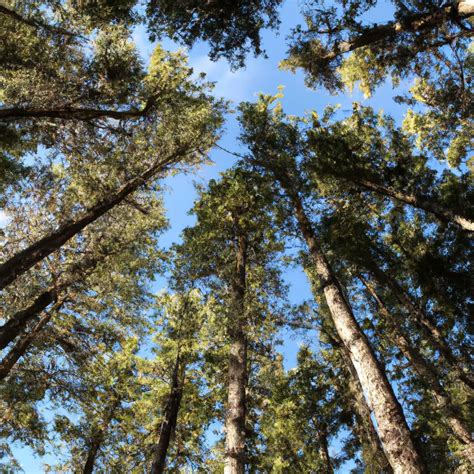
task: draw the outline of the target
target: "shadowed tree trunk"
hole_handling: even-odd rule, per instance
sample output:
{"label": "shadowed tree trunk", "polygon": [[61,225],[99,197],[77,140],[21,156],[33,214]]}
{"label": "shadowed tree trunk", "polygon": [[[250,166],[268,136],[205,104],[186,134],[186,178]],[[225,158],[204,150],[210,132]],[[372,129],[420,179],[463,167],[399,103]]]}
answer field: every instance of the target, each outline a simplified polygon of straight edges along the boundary
{"label": "shadowed tree trunk", "polygon": [[359,178],[354,174],[350,176],[343,175],[358,185],[372,191],[385,196],[390,197],[401,202],[422,210],[433,215],[441,221],[447,224],[454,223],[466,231],[474,232],[474,222],[466,217],[443,207],[432,200],[418,195],[409,194],[375,182],[370,180]]}
{"label": "shadowed tree trunk", "polygon": [[53,288],[47,290],[37,297],[30,306],[23,310],[19,311],[0,328],[0,349],[3,349],[18,336],[33,319],[57,299],[57,290]]}
{"label": "shadowed tree trunk", "polygon": [[86,461],[82,470],[83,474],[92,474],[93,472],[99,451],[105,439],[107,431],[116,411],[120,407],[121,402],[120,398],[115,397],[108,409],[105,417],[100,427],[98,427],[93,435],[90,439],[88,446]]}
{"label": "shadowed tree trunk", "polygon": [[334,471],[332,466],[328,448],[327,434],[327,430],[325,426],[321,426],[319,430],[318,442],[319,446],[319,455],[322,463],[323,469],[320,474],[333,474]]}
{"label": "shadowed tree trunk", "polygon": [[44,314],[38,322],[33,327],[30,332],[23,336],[12,348],[0,363],[0,380],[2,380],[7,376],[8,376],[11,370],[17,362],[26,352],[28,348],[45,326],[50,320],[53,314],[53,310]]}
{"label": "shadowed tree trunk", "polygon": [[238,234],[236,245],[236,260],[235,277],[232,284],[233,302],[229,323],[230,349],[228,372],[228,394],[226,418],[225,424],[226,430],[225,474],[241,474],[245,473],[246,455],[246,437],[245,430],[246,408],[247,364],[247,340],[245,332],[245,307],[244,303],[246,280],[246,270],[247,244],[244,236]]}
{"label": "shadowed tree trunk", "polygon": [[337,333],[348,350],[362,387],[375,416],[379,430],[380,439],[394,472],[398,474],[418,473],[423,472],[421,460],[415,448],[401,407],[394,395],[393,390],[367,339],[361,330],[354,316],[341,285],[331,267],[318,242],[310,221],[305,213],[301,199],[287,172],[277,173],[274,174],[280,182],[292,204],[299,228],[309,250],[317,277],[323,290]]}
{"label": "shadowed tree trunk", "polygon": [[175,162],[177,157],[181,155],[184,151],[178,151],[162,161],[156,162],[143,173],[129,181],[114,192],[110,192],[106,197],[93,206],[83,212],[81,216],[67,221],[60,225],[57,229],[16,254],[5,262],[0,265],[0,289],[4,288],[14,281],[18,277],[27,271],[34,265],[58,249],[71,238],[80,232],[89,224],[93,222],[115,206],[124,201],[127,197],[169,165]]}
{"label": "shadowed tree trunk", "polygon": [[4,325],[0,327],[0,349],[3,349],[11,342],[22,333],[26,326],[51,304],[55,302],[60,294],[67,290],[67,288],[83,277],[85,272],[90,272],[108,255],[105,253],[100,256],[94,257],[86,257],[74,264],[68,269],[66,278],[62,282],[58,282],[55,286],[46,290],[37,297],[29,307],[14,314]]}
{"label": "shadowed tree trunk", "polygon": [[441,332],[426,313],[416,304],[412,300],[411,298],[400,284],[388,274],[380,269],[375,262],[371,261],[366,267],[380,286],[384,286],[389,288],[397,299],[410,313],[414,321],[422,331],[425,337],[434,349],[438,350],[440,355],[447,364],[452,370],[456,377],[467,385],[470,389],[474,389],[474,381],[471,375],[464,370],[461,363],[452,351]]}
{"label": "shadowed tree trunk", "polygon": [[167,454],[171,439],[174,435],[176,428],[179,410],[182,398],[183,390],[184,368],[178,355],[174,366],[170,388],[170,392],[164,412],[164,418],[159,429],[159,439],[154,449],[152,465],[150,470],[151,474],[161,474],[165,472]]}
{"label": "shadowed tree trunk", "polygon": [[[437,10],[426,13],[412,13],[404,18],[403,21],[394,21],[367,28],[359,35],[355,35],[345,41],[338,42],[329,50],[324,54],[315,57],[314,61],[319,64],[324,65],[345,54],[364,47],[372,47],[379,43],[392,40],[398,36],[408,33],[419,35],[430,34],[431,30],[441,27],[446,21],[457,20],[465,20],[474,15],[474,4],[473,0],[462,0],[458,1],[454,1]],[[310,47],[311,41],[305,47]]]}
{"label": "shadowed tree trunk", "polygon": [[385,303],[377,293],[371,283],[360,277],[361,280],[377,304],[381,314],[389,325],[395,343],[414,370],[426,383],[427,391],[434,398],[439,409],[446,419],[454,435],[464,446],[463,455],[469,463],[474,457],[474,444],[470,432],[458,412],[457,408],[453,405],[452,400],[439,381],[437,370],[432,364],[425,360],[419,352],[413,345],[408,337],[402,328],[403,321],[398,320],[388,309]]}

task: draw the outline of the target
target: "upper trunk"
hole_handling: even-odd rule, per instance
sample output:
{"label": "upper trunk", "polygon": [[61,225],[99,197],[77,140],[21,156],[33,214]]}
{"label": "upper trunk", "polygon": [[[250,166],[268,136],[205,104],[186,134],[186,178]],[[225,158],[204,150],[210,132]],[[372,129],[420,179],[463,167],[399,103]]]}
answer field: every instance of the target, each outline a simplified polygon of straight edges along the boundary
{"label": "upper trunk", "polygon": [[377,303],[380,311],[389,325],[395,343],[418,375],[426,382],[427,390],[434,398],[439,409],[446,419],[454,435],[461,443],[465,447],[462,455],[468,462],[474,458],[474,444],[469,430],[461,416],[459,415],[458,410],[453,404],[450,396],[444,389],[439,380],[436,368],[421,355],[417,348],[413,346],[409,338],[405,333],[402,327],[403,322],[394,317],[385,304],[372,285],[361,277],[361,280]]}
{"label": "upper trunk", "polygon": [[401,407],[394,395],[392,388],[384,372],[380,366],[368,341],[358,325],[343,291],[342,286],[335,275],[326,257],[320,248],[311,224],[305,212],[300,198],[287,175],[277,176],[291,201],[300,230],[305,240],[312,258],[316,274],[319,279],[335,326],[340,338],[349,351],[351,360],[356,370],[362,387],[375,416],[379,430],[380,439],[386,451],[388,460],[396,474],[418,473],[423,471],[422,464],[414,445]]}
{"label": "upper trunk", "polygon": [[371,416],[372,412],[365,399],[363,389],[358,378],[357,372],[351,360],[350,354],[346,346],[340,341],[335,341],[334,345],[340,350],[346,367],[349,374],[349,379],[348,384],[356,418],[356,432],[360,440],[362,447],[362,456],[366,465],[378,473],[390,474],[393,472],[386,455],[381,445],[377,431],[374,426]]}
{"label": "upper trunk", "polygon": [[411,298],[398,282],[392,277],[382,270],[373,262],[369,262],[368,269],[373,275],[380,285],[389,287],[399,302],[408,309],[414,321],[421,330],[424,336],[435,350],[438,350],[440,355],[451,369],[456,377],[472,389],[474,388],[474,382],[471,375],[464,370],[461,363],[453,353],[449,345],[445,340],[441,332],[425,311],[413,302]]}
{"label": "upper trunk", "polygon": [[153,460],[151,467],[151,474],[161,474],[165,471],[167,454],[171,439],[174,435],[176,428],[179,410],[183,392],[183,388],[184,368],[181,363],[178,354],[173,372],[170,388],[170,393],[164,411],[164,417],[159,429],[159,439],[154,450]]}
{"label": "upper trunk", "polygon": [[19,359],[23,356],[33,340],[34,340],[51,318],[53,314],[52,310],[44,315],[34,326],[29,333],[23,336],[13,347],[1,362],[0,365],[0,380],[3,380],[9,373]]}
{"label": "upper trunk", "polygon": [[327,432],[325,427],[321,427],[319,431],[318,441],[319,445],[319,454],[321,461],[322,467],[321,474],[333,474],[333,468],[332,466],[328,448]]}
{"label": "upper trunk", "polygon": [[356,177],[355,174],[347,177],[357,184],[376,193],[390,197],[404,203],[423,210],[433,215],[446,224],[450,223],[454,223],[465,230],[474,232],[474,222],[466,217],[443,207],[432,200],[419,195],[409,194],[375,182],[371,180]]}
{"label": "upper trunk", "polygon": [[0,265],[0,289],[4,288],[29,269],[34,265],[58,249],[71,238],[80,232],[89,224],[93,222],[115,206],[124,201],[127,197],[168,165],[171,164],[180,153],[176,152],[166,159],[159,162],[156,162],[140,175],[132,179],[93,206],[89,208],[78,218],[68,220],[48,235],[35,242]]}
{"label": "upper trunk", "polygon": [[246,457],[246,432],[245,428],[246,412],[247,360],[247,341],[245,331],[245,306],[244,302],[246,281],[246,265],[247,249],[246,240],[243,235],[238,235],[236,246],[236,262],[235,277],[232,284],[233,300],[232,311],[229,322],[230,349],[228,371],[228,396],[225,427],[226,433],[225,474],[241,474],[245,473]]}
{"label": "upper trunk", "polygon": [[364,32],[347,40],[335,44],[332,50],[328,52],[315,60],[323,62],[328,62],[340,56],[363,47],[371,46],[379,42],[387,41],[399,35],[406,33],[418,34],[419,35],[439,27],[447,21],[458,20],[465,20],[474,15],[474,2],[471,0],[455,1],[435,11],[427,13],[412,13],[404,18],[403,21],[394,21],[374,26],[370,28],[366,28]]}
{"label": "upper trunk", "polygon": [[2,326],[0,328],[0,349],[4,349],[7,345],[15,339],[34,318],[55,301],[57,297],[57,293],[55,289],[51,288],[39,295],[30,306],[23,310],[19,311]]}

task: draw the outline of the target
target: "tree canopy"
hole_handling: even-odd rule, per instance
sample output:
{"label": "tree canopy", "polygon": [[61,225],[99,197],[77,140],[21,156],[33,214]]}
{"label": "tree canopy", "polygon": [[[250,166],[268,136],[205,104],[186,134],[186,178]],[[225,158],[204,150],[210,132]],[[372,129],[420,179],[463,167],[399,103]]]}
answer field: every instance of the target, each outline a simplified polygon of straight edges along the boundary
{"label": "tree canopy", "polygon": [[[472,346],[474,195],[472,175],[473,83],[472,41],[474,4],[471,0],[444,1],[308,0],[301,7],[300,24],[286,25],[282,0],[235,0],[7,1],[0,5],[0,403],[0,471],[32,473],[29,456],[47,472],[101,472],[322,473],[347,472],[373,474],[471,473],[474,467]],[[264,40],[282,24],[289,27],[286,57],[279,58],[281,70],[302,71],[301,86],[345,98],[357,86],[367,100],[391,82],[394,91],[371,104],[353,102],[351,109],[307,103],[293,115],[281,88],[232,106],[205,77],[192,69],[193,46],[205,42],[210,60],[227,60],[230,73],[245,66],[250,54],[264,58],[269,49]],[[192,190],[188,184],[169,196],[176,175],[199,177]],[[186,199],[194,200],[183,225],[175,211]],[[222,146],[219,139],[235,135],[234,146]],[[169,228],[181,230],[180,237],[167,240]],[[394,116],[382,111],[390,104],[400,107]],[[164,45],[178,44],[187,48],[169,52]],[[211,174],[211,157],[222,168]]]}

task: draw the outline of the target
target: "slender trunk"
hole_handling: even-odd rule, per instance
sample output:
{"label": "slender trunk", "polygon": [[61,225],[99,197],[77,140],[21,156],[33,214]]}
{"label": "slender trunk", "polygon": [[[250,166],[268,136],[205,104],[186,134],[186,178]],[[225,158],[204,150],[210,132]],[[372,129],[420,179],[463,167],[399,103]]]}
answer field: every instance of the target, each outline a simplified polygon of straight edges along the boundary
{"label": "slender trunk", "polygon": [[62,282],[58,282],[55,286],[46,290],[36,298],[30,306],[23,310],[19,311],[8,320],[4,325],[0,327],[0,349],[3,349],[18,336],[22,333],[26,326],[51,304],[56,301],[60,293],[64,292],[70,285],[77,281],[84,272],[90,272],[104,259],[106,255],[105,254],[99,257],[86,257],[82,259],[68,268],[66,277]]}
{"label": "slender trunk", "polygon": [[11,370],[19,359],[23,356],[33,340],[34,340],[51,318],[54,312],[49,312],[44,314],[42,318],[35,324],[31,331],[22,337],[13,347],[0,363],[0,380],[2,380],[9,375]]}
{"label": "slender trunk", "polygon": [[433,215],[446,224],[451,223],[455,223],[456,224],[465,230],[472,232],[474,231],[474,222],[466,217],[443,207],[429,199],[424,197],[406,193],[380,184],[370,180],[350,176],[349,179],[361,186],[382,195],[390,197],[404,203],[423,210]]}
{"label": "slender trunk", "polygon": [[351,360],[355,367],[361,384],[368,398],[368,403],[372,407],[378,426],[381,441],[393,470],[397,474],[419,473],[423,471],[421,461],[413,443],[409,429],[401,407],[394,395],[393,390],[372,349],[367,339],[361,330],[354,316],[351,308],[344,294],[342,287],[320,247],[311,224],[304,210],[300,197],[294,189],[289,178],[285,176],[278,176],[281,183],[292,203],[299,227],[311,255],[316,273],[319,279],[337,331],[342,341],[349,351]]}
{"label": "slender trunk", "polygon": [[413,302],[411,298],[397,281],[377,266],[375,262],[369,262],[368,269],[380,285],[389,287],[399,302],[408,309],[415,322],[422,331],[425,337],[434,349],[438,350],[440,355],[453,372],[456,377],[467,385],[470,389],[474,389],[474,381],[471,375],[463,370],[462,365],[445,340],[441,332],[436,326],[428,315],[417,305]]}
{"label": "slender trunk", "polygon": [[178,355],[173,372],[170,388],[170,392],[164,412],[164,418],[159,429],[159,440],[155,447],[153,457],[150,474],[161,474],[165,472],[167,454],[171,439],[174,435],[176,428],[179,410],[183,392],[183,379],[184,369],[181,365],[179,355]]}
{"label": "slender trunk", "polygon": [[121,399],[116,397],[109,407],[105,414],[106,415],[100,427],[96,430],[89,443],[86,460],[82,472],[84,474],[92,474],[93,472],[98,453],[104,441],[107,431],[117,409],[121,403]]}
{"label": "slender trunk", "polygon": [[101,432],[97,437],[93,439],[89,446],[86,461],[83,470],[83,474],[92,474],[97,456],[98,452],[103,441],[103,435]]}
{"label": "slender trunk", "polygon": [[474,458],[474,444],[469,430],[460,416],[450,397],[439,382],[438,375],[435,367],[423,358],[419,351],[414,347],[402,328],[402,322],[392,315],[385,303],[377,293],[372,285],[360,276],[361,280],[378,305],[380,312],[388,323],[397,346],[413,368],[416,373],[426,382],[427,390],[435,400],[439,410],[445,417],[455,437],[464,445],[463,456],[467,457],[467,461]]}
{"label": "slender trunk", "polygon": [[327,434],[326,427],[322,426],[319,430],[318,442],[319,446],[319,454],[322,464],[322,469],[321,474],[333,474],[333,468],[332,466],[328,448]]}
{"label": "slender trunk", "polygon": [[246,457],[246,432],[245,428],[246,408],[247,364],[247,340],[245,332],[245,308],[244,301],[246,281],[246,242],[245,237],[240,235],[236,247],[236,275],[232,286],[233,296],[233,313],[229,322],[229,335],[231,340],[228,371],[228,399],[226,417],[226,449],[224,474],[241,474],[245,473]]}
{"label": "slender trunk", "polygon": [[372,411],[368,405],[364,395],[363,389],[358,378],[357,372],[351,360],[349,351],[345,345],[338,341],[337,347],[340,351],[349,375],[348,386],[354,409],[357,425],[356,430],[362,445],[362,456],[367,467],[371,469],[371,472],[390,474],[393,472],[380,442],[379,436],[372,421],[371,415]]}
{"label": "slender trunk", "polygon": [[81,217],[69,220],[60,225],[57,229],[16,254],[4,263],[0,265],[0,289],[4,288],[14,281],[18,277],[27,271],[34,265],[58,249],[71,238],[80,232],[89,224],[93,222],[103,215],[108,211],[125,200],[128,196],[174,161],[182,153],[176,152],[166,159],[152,165],[142,174],[132,179],[115,191],[84,212]]}
{"label": "slender trunk", "polygon": [[33,319],[57,299],[57,289],[51,288],[39,295],[30,306],[23,310],[19,311],[2,326],[0,328],[0,349],[3,349],[16,338]]}

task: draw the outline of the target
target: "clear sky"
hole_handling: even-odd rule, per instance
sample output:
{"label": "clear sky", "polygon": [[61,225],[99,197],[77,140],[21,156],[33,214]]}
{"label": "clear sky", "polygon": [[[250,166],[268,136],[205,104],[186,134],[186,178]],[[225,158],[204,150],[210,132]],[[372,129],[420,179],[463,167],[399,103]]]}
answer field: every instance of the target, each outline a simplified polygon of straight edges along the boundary
{"label": "clear sky", "polygon": [[[225,60],[211,62],[208,58],[206,44],[198,43],[189,53],[189,60],[196,73],[205,72],[209,80],[216,83],[215,94],[232,101],[236,105],[242,101],[254,101],[259,92],[275,94],[279,85],[284,86],[284,97],[281,102],[286,112],[295,115],[302,115],[312,110],[320,112],[329,104],[340,104],[342,113],[351,111],[353,101],[373,106],[377,110],[381,109],[394,116],[397,120],[401,119],[403,108],[397,105],[392,99],[395,94],[390,84],[384,84],[371,99],[365,99],[358,90],[338,96],[331,96],[325,89],[311,90],[305,86],[302,73],[293,74],[278,69],[278,64],[285,56],[287,48],[286,39],[292,28],[302,21],[299,0],[286,0],[281,10],[281,26],[278,34],[272,31],[264,32],[264,44],[268,57],[248,58],[246,68],[232,72]],[[235,158],[216,148],[211,155],[214,165],[203,167],[194,174],[176,176],[166,180],[167,191],[165,199],[170,228],[163,237],[161,244],[167,246],[179,240],[182,229],[193,223],[193,218],[187,214],[196,196],[193,183],[197,182],[206,183],[209,179],[218,177],[219,173],[234,163]],[[307,280],[302,271],[296,268],[287,270],[284,277],[290,285],[290,301],[296,304],[311,297]],[[44,463],[54,463],[54,456],[49,455],[42,458],[35,458],[28,449],[20,448],[14,450],[27,474],[44,473]],[[227,149],[239,152],[239,145],[237,138],[239,131],[234,114],[229,114],[220,144]],[[301,342],[301,338],[285,334],[283,347],[279,348],[285,357],[285,368],[294,367],[296,353]],[[150,58],[154,45],[149,42],[144,27],[135,29],[134,38],[145,61]],[[391,6],[380,1],[380,5],[369,20],[378,21],[385,21],[390,18]],[[161,42],[167,50],[175,50],[180,47],[170,41]],[[157,289],[165,283],[159,278],[155,284]],[[5,217],[0,211],[0,226],[5,221]],[[348,472],[349,466],[345,465],[339,472]],[[337,450],[337,442],[332,445],[332,450]]]}

